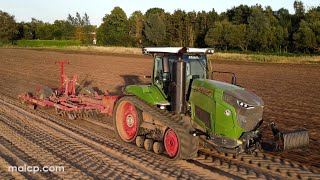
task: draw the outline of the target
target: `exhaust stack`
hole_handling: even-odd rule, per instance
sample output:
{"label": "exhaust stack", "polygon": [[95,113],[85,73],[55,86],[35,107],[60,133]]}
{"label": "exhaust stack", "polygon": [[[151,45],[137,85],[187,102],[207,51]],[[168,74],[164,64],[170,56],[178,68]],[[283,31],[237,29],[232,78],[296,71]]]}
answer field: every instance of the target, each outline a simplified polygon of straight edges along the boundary
{"label": "exhaust stack", "polygon": [[171,92],[171,105],[172,111],[176,112],[177,113],[184,114],[186,111],[186,62],[180,59],[177,61],[173,62],[173,66],[172,71],[173,71],[172,75]]}

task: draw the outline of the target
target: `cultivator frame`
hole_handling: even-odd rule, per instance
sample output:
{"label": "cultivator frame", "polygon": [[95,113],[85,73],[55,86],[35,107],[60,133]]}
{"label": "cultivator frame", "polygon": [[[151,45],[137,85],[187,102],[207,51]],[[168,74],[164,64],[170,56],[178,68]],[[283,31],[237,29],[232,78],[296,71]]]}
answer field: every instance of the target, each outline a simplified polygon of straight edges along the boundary
{"label": "cultivator frame", "polygon": [[77,82],[78,76],[74,74],[71,79],[66,76],[64,69],[65,64],[70,64],[70,61],[56,61],[55,64],[60,64],[60,84],[59,88],[53,89],[45,87],[37,87],[34,92],[36,93],[26,92],[18,96],[22,103],[27,103],[30,107],[34,109],[39,106],[47,108],[54,107],[57,114],[64,116],[68,116],[69,119],[73,120],[77,118],[96,117],[101,117],[103,114],[112,115],[113,109],[115,102],[121,97],[117,95],[112,95],[106,94],[100,95],[94,91],[90,95],[86,94],[77,94],[76,89],[76,85],[80,85]]}

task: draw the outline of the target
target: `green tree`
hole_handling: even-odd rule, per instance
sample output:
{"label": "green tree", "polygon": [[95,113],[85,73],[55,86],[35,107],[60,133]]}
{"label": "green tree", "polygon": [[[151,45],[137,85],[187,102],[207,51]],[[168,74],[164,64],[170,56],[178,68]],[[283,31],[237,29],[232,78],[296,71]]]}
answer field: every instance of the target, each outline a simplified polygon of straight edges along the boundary
{"label": "green tree", "polygon": [[309,26],[312,30],[314,33],[316,37],[316,44],[317,44],[314,48],[315,51],[319,53],[320,51],[320,6],[312,8],[311,8],[306,15],[306,21],[307,21]]}
{"label": "green tree", "polygon": [[195,26],[196,34],[196,43],[195,43],[197,47],[206,47],[207,45],[205,41],[205,38],[208,31],[207,20],[207,13],[204,11],[202,11],[197,13],[197,17]]}
{"label": "green tree", "polygon": [[166,26],[159,14],[150,14],[148,18],[146,20],[144,24],[145,27],[144,32],[146,36],[146,38],[156,46],[159,46],[164,44],[164,40],[166,39]]}
{"label": "green tree", "polygon": [[218,22],[219,17],[216,11],[214,10],[216,9],[213,9],[206,14],[207,18],[207,22],[206,20],[207,25],[207,29],[211,29],[209,28],[213,27],[214,24],[217,20]]}
{"label": "green tree", "polygon": [[66,22],[72,26],[73,26],[72,30],[69,26],[66,27],[71,31],[72,31],[73,37],[73,39],[79,40],[83,43],[86,44],[90,44],[92,41],[92,34],[91,34],[94,30],[94,26],[91,25],[89,16],[88,16],[86,12],[82,18],[79,12],[76,12],[76,13],[75,17],[69,14]]}
{"label": "green tree", "polygon": [[192,47],[194,47],[195,42],[196,38],[196,33],[195,26],[197,22],[196,21],[197,15],[196,17],[196,12],[194,11],[192,12],[188,12],[186,18],[186,31],[187,35],[186,33],[187,39],[187,46]]}
{"label": "green tree", "polygon": [[42,23],[38,25],[36,31],[37,38],[40,39],[45,40],[49,40],[53,39],[53,26],[51,24],[47,23]]}
{"label": "green tree", "polygon": [[173,38],[172,40],[176,46],[178,46],[182,47],[186,46],[187,35],[186,28],[186,19],[187,17],[186,12],[179,9],[180,10],[175,10],[173,14],[171,16],[171,24],[174,28],[171,35],[173,36]]}
{"label": "green tree", "polygon": [[243,51],[247,51],[249,43],[247,36],[248,36],[247,27],[249,25],[244,24],[240,24],[238,25],[230,25],[225,36],[225,38],[229,45],[236,48],[240,48]]}
{"label": "green tree", "polygon": [[298,0],[294,1],[293,7],[294,5],[295,15],[297,15],[299,17],[303,17],[305,13],[305,9],[302,1],[297,1]]}
{"label": "green tree", "polygon": [[0,43],[6,43],[11,41],[12,45],[13,43],[13,41],[17,33],[18,33],[16,21],[15,22],[14,16],[11,15],[5,12],[1,11],[0,12]]}
{"label": "green tree", "polygon": [[154,14],[158,14],[164,21],[165,16],[165,12],[164,9],[160,8],[151,8],[147,10],[145,14],[145,15],[147,19],[150,15]]}
{"label": "green tree", "polygon": [[242,5],[242,4],[237,7],[234,7],[229,10],[226,11],[226,15],[228,18],[228,20],[234,24],[248,24],[248,20],[251,14],[251,9],[246,5]]}
{"label": "green tree", "polygon": [[278,29],[277,31],[280,35],[282,32],[282,37],[280,40],[280,45],[279,43],[280,49],[279,47],[280,52],[287,52],[290,45],[290,35],[292,31],[292,16],[287,9],[282,8],[274,12],[275,17],[277,18],[281,27],[277,27]]}
{"label": "green tree", "polygon": [[310,53],[310,50],[317,49],[317,45],[316,36],[306,21],[302,20],[299,25],[299,29],[298,30],[293,36],[295,47],[305,53]]}
{"label": "green tree", "polygon": [[250,44],[250,46],[251,50],[258,51],[267,51],[268,49],[269,41],[268,43],[269,37],[270,36],[272,36],[271,31],[270,22],[267,17],[263,12],[261,6],[256,6],[252,7],[252,13],[248,21],[249,21],[248,30],[249,35],[248,37]]}
{"label": "green tree", "polygon": [[53,25],[53,37],[54,39],[63,40],[70,40],[74,38],[75,34],[75,26],[71,25],[70,22],[63,20],[56,20]]}
{"label": "green tree", "polygon": [[107,45],[126,46],[130,43],[129,38],[129,33],[128,22],[127,17],[124,11],[119,7],[115,7],[111,12],[111,14],[106,14],[101,25],[98,29],[97,36],[97,42],[100,44]]}
{"label": "green tree", "polygon": [[128,21],[129,27],[129,32],[130,38],[131,38],[133,42],[132,44],[135,46],[139,46],[139,40],[142,40],[142,36],[143,28],[144,17],[141,11],[136,11],[134,12],[133,12]]}
{"label": "green tree", "polygon": [[219,48],[225,44],[226,44],[226,40],[224,38],[223,33],[224,29],[223,28],[223,24],[220,22],[216,22],[212,28],[211,27],[205,37],[205,43],[211,47],[215,47]]}

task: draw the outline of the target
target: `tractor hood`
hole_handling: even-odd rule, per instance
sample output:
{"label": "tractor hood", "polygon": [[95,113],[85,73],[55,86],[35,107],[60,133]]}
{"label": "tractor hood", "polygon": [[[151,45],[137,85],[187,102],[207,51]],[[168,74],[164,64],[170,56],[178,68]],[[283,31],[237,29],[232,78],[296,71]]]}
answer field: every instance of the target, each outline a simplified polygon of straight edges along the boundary
{"label": "tractor hood", "polygon": [[216,103],[231,105],[234,108],[229,110],[234,111],[232,114],[234,114],[236,119],[235,120],[241,129],[242,129],[246,132],[253,130],[262,119],[263,110],[264,104],[263,100],[255,94],[241,87],[226,83],[218,81],[201,79],[195,79],[192,84],[192,90],[199,91],[205,94],[211,98],[213,98]]}
{"label": "tractor hood", "polygon": [[244,88],[223,82],[219,81],[204,79],[194,79],[192,83],[192,89],[203,93],[208,95],[209,96],[213,96],[216,92],[221,94],[225,91],[228,90],[232,91],[235,90],[244,90]]}

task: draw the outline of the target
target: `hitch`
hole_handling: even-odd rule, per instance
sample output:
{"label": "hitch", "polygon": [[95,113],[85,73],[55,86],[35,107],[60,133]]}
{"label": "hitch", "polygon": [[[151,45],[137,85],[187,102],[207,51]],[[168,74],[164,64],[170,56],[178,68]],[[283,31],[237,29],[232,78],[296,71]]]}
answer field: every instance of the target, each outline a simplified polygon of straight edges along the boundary
{"label": "hitch", "polygon": [[[308,131],[305,129],[299,129],[291,131],[285,132],[281,132],[277,127],[274,122],[272,122],[260,129],[260,132],[264,130],[266,127],[271,126],[271,130],[274,137],[274,141],[272,143],[273,151],[282,151],[299,148],[305,147],[309,145],[309,138]],[[265,150],[270,150],[270,145],[269,143],[269,148],[265,148],[261,147]],[[262,144],[265,144],[269,142],[267,142],[262,142]]]}

